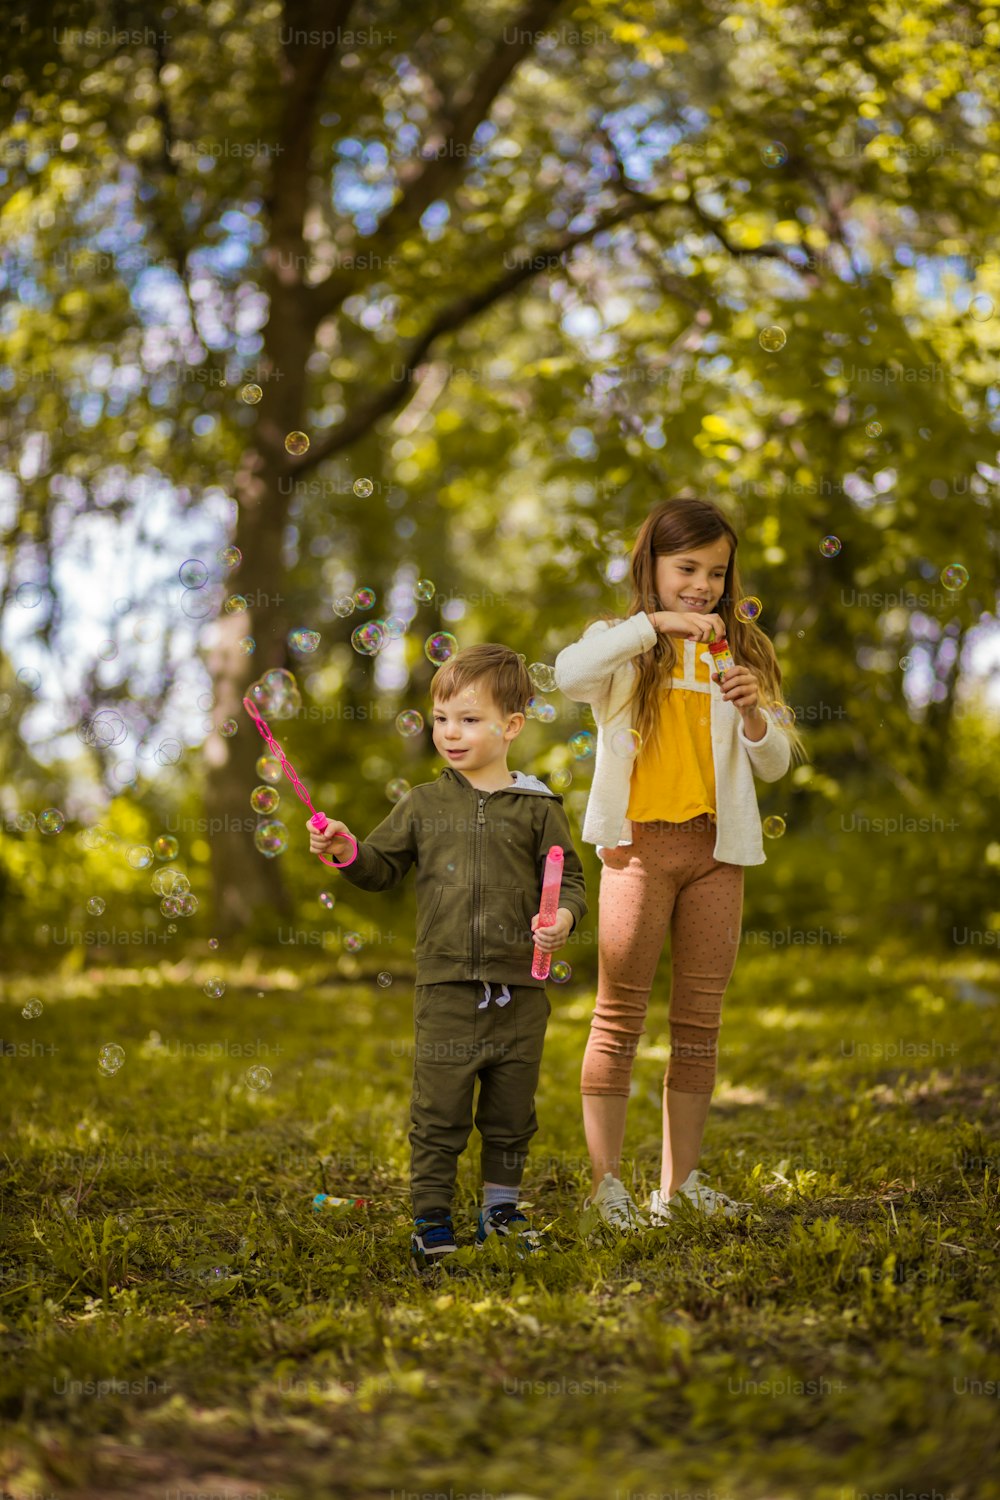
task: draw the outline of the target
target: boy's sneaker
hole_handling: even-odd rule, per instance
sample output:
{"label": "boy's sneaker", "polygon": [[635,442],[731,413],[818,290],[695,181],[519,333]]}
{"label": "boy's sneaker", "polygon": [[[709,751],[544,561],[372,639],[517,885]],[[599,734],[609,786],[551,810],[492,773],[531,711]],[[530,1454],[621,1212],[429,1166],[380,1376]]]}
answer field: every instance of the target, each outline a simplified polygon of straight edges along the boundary
{"label": "boy's sneaker", "polygon": [[482,1248],[491,1234],[503,1239],[512,1241],[519,1257],[524,1258],[527,1254],[539,1251],[544,1247],[537,1231],[530,1227],[529,1220],[520,1212],[515,1203],[502,1203],[480,1211],[476,1239],[477,1248]]}
{"label": "boy's sneaker", "polygon": [[611,1228],[625,1232],[647,1227],[647,1219],[639,1209],[622,1183],[609,1172],[605,1174],[593,1198],[585,1200],[584,1211]]}
{"label": "boy's sneaker", "polygon": [[701,1212],[711,1215],[719,1213],[727,1217],[735,1217],[751,1211],[751,1205],[737,1201],[699,1181],[702,1174],[694,1169],[677,1191],[665,1203],[658,1189],[652,1192],[648,1213],[652,1227],[661,1227],[669,1222],[676,1210],[685,1211],[689,1205]]}
{"label": "boy's sneaker", "polygon": [[457,1250],[451,1214],[448,1210],[436,1209],[414,1219],[414,1230],[411,1240],[411,1265],[414,1271],[421,1272],[432,1266],[446,1261],[448,1256]]}

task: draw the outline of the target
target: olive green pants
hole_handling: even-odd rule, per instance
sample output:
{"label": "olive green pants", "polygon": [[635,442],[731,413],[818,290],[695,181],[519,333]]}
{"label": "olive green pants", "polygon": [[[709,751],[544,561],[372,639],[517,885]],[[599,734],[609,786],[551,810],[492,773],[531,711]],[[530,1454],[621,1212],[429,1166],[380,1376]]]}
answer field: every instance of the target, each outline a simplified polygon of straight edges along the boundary
{"label": "olive green pants", "polygon": [[482,1140],[482,1180],[511,1187],[515,1201],[527,1157],[527,1147],[538,1128],[534,1102],[550,1005],[545,989],[529,986],[509,986],[510,1002],[501,1006],[496,1003],[497,982],[492,985],[494,996],[483,1009],[484,986],[482,981],[458,981],[416,986],[414,1000],[415,1049],[411,1106],[411,1193],[415,1217],[435,1208],[450,1209],[459,1157],[467,1145],[473,1122],[473,1100],[477,1075],[480,1083],[474,1121]]}

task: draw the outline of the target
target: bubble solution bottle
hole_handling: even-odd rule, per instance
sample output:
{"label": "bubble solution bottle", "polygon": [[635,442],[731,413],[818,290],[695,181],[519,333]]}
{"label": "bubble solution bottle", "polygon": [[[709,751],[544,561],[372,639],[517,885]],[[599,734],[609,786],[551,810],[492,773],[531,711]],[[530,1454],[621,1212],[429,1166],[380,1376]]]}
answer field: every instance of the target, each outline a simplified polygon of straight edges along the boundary
{"label": "bubble solution bottle", "polygon": [[735,663],[725,635],[719,641],[715,640],[715,633],[712,629],[708,648],[713,657],[713,664],[720,677],[724,678],[726,672],[734,667]]}

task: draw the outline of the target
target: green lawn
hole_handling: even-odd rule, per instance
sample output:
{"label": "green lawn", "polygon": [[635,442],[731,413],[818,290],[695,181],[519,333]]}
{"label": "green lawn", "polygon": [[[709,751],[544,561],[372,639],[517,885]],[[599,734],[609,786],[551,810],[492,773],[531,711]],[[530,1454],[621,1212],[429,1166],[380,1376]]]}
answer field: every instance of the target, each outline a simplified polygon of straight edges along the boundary
{"label": "green lawn", "polygon": [[[314,956],[293,975],[287,958],[83,972],[56,980],[7,976],[1,1013],[4,1138],[0,1287],[3,1495],[282,1497],[425,1495],[616,1497],[861,1500],[870,1494],[1000,1498],[1000,1136],[997,979],[993,967],[964,955],[949,964],[809,951],[744,957],[727,997],[718,1084],[701,1164],[712,1182],[755,1207],[748,1223],[687,1222],[608,1246],[584,1244],[577,1223],[588,1184],[577,1089],[592,992],[583,980],[549,988],[553,1006],[526,1197],[552,1248],[526,1266],[463,1249],[458,1270],[425,1286],[408,1269],[407,1124],[411,983],[325,980],[333,965]],[[656,1185],[666,1005],[660,988],[635,1074],[626,1171],[638,1195]],[[476,1150],[463,1159],[455,1214],[461,1240],[472,1241]],[[371,1208],[316,1215],[310,1204],[317,1190],[371,1196]],[[110,1042],[125,1049],[120,1072],[102,1076],[97,1052]],[[212,973],[227,978],[226,994],[211,1000],[201,986]],[[270,1087],[248,1087],[250,1066],[270,1068]],[[45,1007],[34,1020],[20,1013],[32,995]]]}

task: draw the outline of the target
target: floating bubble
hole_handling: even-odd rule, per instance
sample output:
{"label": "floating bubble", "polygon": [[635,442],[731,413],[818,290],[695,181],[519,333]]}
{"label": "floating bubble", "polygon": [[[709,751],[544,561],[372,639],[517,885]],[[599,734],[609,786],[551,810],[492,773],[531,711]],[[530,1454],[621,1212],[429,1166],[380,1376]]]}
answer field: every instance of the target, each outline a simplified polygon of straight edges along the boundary
{"label": "floating bubble", "polygon": [[184,916],[189,916],[193,915],[197,912],[199,905],[198,898],[189,892],[187,892],[181,895],[173,897],[177,903],[177,915]]}
{"label": "floating bubble", "polygon": [[205,563],[198,559],[190,559],[183,562],[178,570],[178,577],[185,589],[189,590],[202,588],[209,578],[209,570]]}
{"label": "floating bubble", "polygon": [[76,731],[78,737],[83,743],[93,746],[113,747],[124,742],[128,732],[126,724],[121,715],[114,710],[104,709],[82,720]]}
{"label": "floating bubble", "polygon": [[570,748],[577,759],[585,759],[592,758],[595,753],[595,744],[594,735],[589,731],[581,731],[571,737],[568,743]]}
{"label": "floating bubble", "polygon": [[120,597],[114,601],[114,609],[117,614],[122,615],[127,614],[132,608],[132,601],[124,597]]}
{"label": "floating bubble", "polygon": [[787,337],[784,330],[780,326],[772,325],[763,329],[759,335],[759,343],[766,352],[778,352],[785,346]]}
{"label": "floating bubble", "polygon": [[397,716],[395,723],[397,731],[405,737],[411,737],[419,733],[424,728],[424,720],[422,714],[416,710],[405,710]]}
{"label": "floating bubble", "polygon": [[838,555],[842,548],[842,541],[834,535],[830,535],[823,538],[819,545],[822,556],[831,557]]}
{"label": "floating bubble", "polygon": [[882,425],[877,421],[871,421],[866,426],[865,430],[867,435],[871,438],[877,438],[882,435]]}
{"label": "floating bubble", "polygon": [[552,963],[550,969],[550,976],[554,983],[567,983],[572,976],[571,964],[563,960],[557,960]]}
{"label": "floating bubble", "polygon": [[272,1082],[272,1074],[268,1068],[259,1064],[255,1064],[248,1069],[245,1076],[247,1086],[251,1091],[261,1092],[269,1088]]}
{"label": "floating bubble", "polygon": [[351,952],[359,952],[364,945],[364,940],[360,933],[354,932],[348,932],[344,938],[344,945],[347,950]]}
{"label": "floating bubble", "polygon": [[288,844],[288,831],[286,825],[279,820],[269,820],[259,823],[254,834],[255,847],[268,858],[272,858],[284,852]]}
{"label": "floating bubble", "polygon": [[289,670],[281,668],[272,668],[251,686],[249,695],[259,710],[265,717],[281,719],[293,717],[302,707],[301,697],[295,677]]}
{"label": "floating bubble", "polygon": [[208,940],[208,945],[210,949],[217,950],[219,946],[219,940],[213,937]]}
{"label": "floating bubble", "polygon": [[334,599],[333,604],[334,613],[341,618],[345,618],[354,612],[355,606],[355,601],[351,595],[341,595]]}
{"label": "floating bubble", "polygon": [[230,569],[234,568],[239,565],[242,560],[242,554],[239,548],[234,545],[227,545],[219,550],[217,554],[218,561],[224,566]]}
{"label": "floating bubble", "polygon": [[556,681],[554,669],[550,664],[535,662],[528,667],[528,675],[533,685],[539,692],[546,693],[554,692],[556,686]]}
{"label": "floating bubble", "polygon": [[214,583],[211,587],[186,591],[181,600],[181,610],[187,618],[194,620],[206,620],[217,615],[220,609],[224,595],[224,588]]}
{"label": "floating bubble", "polygon": [[551,773],[549,780],[549,784],[554,791],[561,792],[566,790],[572,783],[573,779],[572,772],[566,768],[561,768]]}
{"label": "floating bubble", "polygon": [[15,824],[18,830],[22,832],[26,832],[30,831],[36,827],[36,816],[31,812],[25,811],[18,814],[15,819]]}
{"label": "floating bubble", "polygon": [[399,639],[405,634],[407,626],[407,621],[398,615],[391,615],[382,622],[386,637],[390,639]]}
{"label": "floating bubble", "polygon": [[763,164],[769,168],[776,168],[784,165],[788,159],[788,152],[786,146],[781,141],[770,141],[760,148],[760,154]]}
{"label": "floating bubble", "polygon": [[759,618],[762,611],[762,605],[760,599],[754,596],[749,596],[739,601],[735,606],[734,612],[737,619],[744,623],[749,623]]}
{"label": "floating bubble", "polygon": [[398,802],[405,794],[411,790],[411,784],[404,778],[393,778],[386,785],[385,789],[387,797],[394,803]]}
{"label": "floating bubble", "polygon": [[763,819],[762,824],[762,829],[765,836],[771,838],[777,838],[782,836],[786,830],[786,823],[783,817],[776,815],[771,815]]}
{"label": "floating bubble", "polygon": [[161,766],[175,765],[179,762],[183,754],[183,747],[180,741],[168,738],[161,742],[154,753],[154,760]]}
{"label": "floating bubble", "polygon": [[310,446],[310,439],[306,433],[299,431],[293,431],[286,436],[284,445],[289,454],[296,456],[302,456],[307,452]]}
{"label": "floating bubble", "polygon": [[190,892],[190,880],[188,876],[182,872],[175,872],[170,889],[171,893],[177,896]]}
{"label": "floating bubble", "polygon": [[29,609],[35,608],[41,601],[43,590],[37,583],[25,582],[18,587],[15,594],[16,603],[24,608]]}
{"label": "floating bubble", "polygon": [[254,383],[248,383],[243,386],[239,393],[240,398],[245,404],[252,405],[256,405],[261,401],[263,393],[262,388],[258,385]]}
{"label": "floating bubble", "polygon": [[355,628],[351,636],[351,643],[354,649],[360,654],[373,656],[377,654],[383,643],[384,637],[381,627],[374,621],[370,621]]}
{"label": "floating bubble", "polygon": [[421,602],[430,602],[433,598],[436,590],[433,581],[425,578],[417,581],[413,591],[415,599]]}
{"label": "floating bubble", "polygon": [[260,785],[252,791],[250,800],[252,808],[257,812],[263,814],[273,812],[280,802],[280,795],[274,787],[269,785]]}
{"label": "floating bubble", "polygon": [[377,976],[377,984],[383,988],[387,988],[391,986],[394,977],[387,971],[381,971]]}
{"label": "floating bubble", "polygon": [[335,898],[334,894],[328,891],[322,891],[319,896],[319,903],[324,909],[331,910],[335,904]]}
{"label": "floating bubble", "polygon": [[769,712],[773,721],[781,726],[788,727],[795,723],[795,712],[793,708],[780,700],[776,700],[770,705]]}
{"label": "floating bubble", "polygon": [[93,896],[86,902],[86,908],[89,913],[96,916],[102,915],[106,908],[106,903],[103,897],[97,896]]}
{"label": "floating bubble", "polygon": [[268,754],[262,754],[257,760],[255,768],[257,776],[263,781],[273,784],[279,783],[282,775],[282,768],[280,760],[275,756]]}
{"label": "floating bubble", "polygon": [[368,478],[358,478],[353,485],[353,490],[355,495],[361,498],[367,498],[372,495],[374,488],[373,482]]}
{"label": "floating bubble", "polygon": [[619,729],[611,736],[611,748],[615,754],[623,758],[632,758],[638,755],[642,742],[641,737],[635,729]]}
{"label": "floating bubble", "polygon": [[176,934],[177,930],[178,930],[176,924],[170,923],[167,928],[168,933],[172,934]]}
{"label": "floating bubble", "polygon": [[16,679],[27,691],[32,692],[37,691],[41,684],[41,676],[40,672],[33,668],[20,668],[16,674]]}
{"label": "floating bubble", "polygon": [[358,609],[366,609],[372,607],[376,599],[376,595],[375,590],[367,586],[361,586],[355,592],[354,596],[354,601]]}
{"label": "floating bubble", "polygon": [[159,633],[159,627],[156,621],[148,617],[141,617],[135,621],[132,631],[133,638],[140,643],[148,643],[154,640]]}
{"label": "floating bubble", "polygon": [[224,608],[226,613],[231,615],[237,613],[244,612],[247,608],[247,601],[244,595],[238,594],[233,594],[225,600]]}
{"label": "floating bubble", "polygon": [[39,814],[37,822],[38,829],[45,834],[52,835],[60,833],[65,826],[65,818],[61,811],[55,808],[46,808]]}
{"label": "floating bubble", "polygon": [[457,637],[448,632],[436,632],[427,638],[424,644],[424,653],[430,661],[438,665],[444,664],[458,649]]}
{"label": "floating bubble", "polygon": [[557,718],[557,710],[554,704],[533,697],[529,702],[529,711],[531,716],[544,723],[551,723]]}
{"label": "floating bubble", "polygon": [[940,577],[943,587],[950,591],[958,591],[964,588],[969,580],[969,572],[961,563],[952,563],[945,566],[942,570]]}
{"label": "floating bubble", "polygon": [[135,869],[146,869],[153,863],[153,850],[149,846],[135,845],[128,850],[127,859],[130,866]]}
{"label": "floating bubble", "polygon": [[224,980],[220,977],[210,977],[203,985],[203,991],[209,998],[218,999],[222,997],[226,991],[227,986]]}
{"label": "floating bubble", "polygon": [[907,671],[912,664],[912,659],[908,656],[904,656],[899,661],[899,668]]}
{"label": "floating bubble", "polygon": [[242,654],[247,655],[253,654],[256,645],[255,638],[249,635],[242,637],[238,643],[239,648]]}
{"label": "floating bubble", "polygon": [[319,632],[301,627],[290,631],[287,638],[289,646],[294,650],[303,654],[309,654],[316,650],[320,642],[321,637]]}
{"label": "floating bubble", "polygon": [[98,1066],[100,1071],[107,1076],[112,1076],[118,1072],[123,1065],[125,1058],[124,1049],[118,1044],[103,1044],[98,1055]]}
{"label": "floating bubble", "polygon": [[164,916],[173,917],[180,914],[180,898],[172,895],[165,895],[160,902],[160,911]]}
{"label": "floating bubble", "polygon": [[27,1019],[35,1019],[42,1014],[43,1008],[41,1001],[36,997],[31,997],[26,1001],[21,1013]]}
{"label": "floating bubble", "polygon": [[975,321],[988,321],[994,314],[996,309],[993,300],[985,294],[979,294],[972,299],[969,305],[969,313]]}
{"label": "floating bubble", "polygon": [[173,867],[167,866],[156,870],[151,878],[151,887],[156,894],[163,895],[169,894],[172,890],[175,882],[179,877],[181,872]]}
{"label": "floating bubble", "polygon": [[115,659],[118,655],[118,644],[113,640],[109,639],[101,642],[97,649],[97,656],[104,661],[110,661]]}
{"label": "floating bubble", "polygon": [[238,724],[236,720],[232,718],[228,718],[219,725],[219,733],[224,737],[232,737],[238,732]]}

